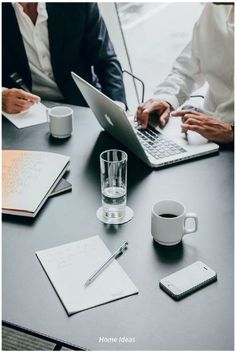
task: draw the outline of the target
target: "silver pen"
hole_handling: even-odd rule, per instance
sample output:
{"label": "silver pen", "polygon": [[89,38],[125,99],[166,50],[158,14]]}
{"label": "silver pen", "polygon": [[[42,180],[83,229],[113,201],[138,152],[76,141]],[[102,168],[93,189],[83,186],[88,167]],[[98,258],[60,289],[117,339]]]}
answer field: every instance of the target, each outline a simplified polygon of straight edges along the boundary
{"label": "silver pen", "polygon": [[92,283],[97,276],[114,260],[117,256],[123,253],[126,249],[128,245],[128,242],[126,241],[102,264],[88,279],[85,283],[85,287]]}

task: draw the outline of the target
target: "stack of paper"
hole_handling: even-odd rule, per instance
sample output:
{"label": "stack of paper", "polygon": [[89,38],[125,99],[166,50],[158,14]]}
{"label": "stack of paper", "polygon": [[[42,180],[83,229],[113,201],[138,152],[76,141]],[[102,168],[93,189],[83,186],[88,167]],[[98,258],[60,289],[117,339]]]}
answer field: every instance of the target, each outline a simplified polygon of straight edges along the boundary
{"label": "stack of paper", "polygon": [[[89,238],[45,250],[37,251],[36,254],[56,291],[66,310],[68,315],[109,302],[138,293],[138,290],[116,260],[111,263],[89,286],[85,287],[86,280],[108,259],[111,254],[99,236],[94,236]],[[123,256],[128,256],[128,253]]]}
{"label": "stack of paper", "polygon": [[2,212],[7,214],[20,215],[34,217],[48,197],[66,170],[69,163],[69,157],[63,155],[52,153],[35,151],[13,150],[4,150],[2,154]]}

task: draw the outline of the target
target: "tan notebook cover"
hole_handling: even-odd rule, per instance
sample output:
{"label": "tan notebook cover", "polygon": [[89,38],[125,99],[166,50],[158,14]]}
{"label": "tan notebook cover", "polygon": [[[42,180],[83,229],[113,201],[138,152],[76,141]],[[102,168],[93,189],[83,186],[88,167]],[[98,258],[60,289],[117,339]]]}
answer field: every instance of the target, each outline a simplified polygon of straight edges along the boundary
{"label": "tan notebook cover", "polygon": [[4,150],[2,153],[2,213],[11,214],[31,217],[35,217],[41,207],[48,197],[50,193],[61,178],[67,168],[69,161],[69,157],[62,155],[53,153],[36,151],[14,150]]}

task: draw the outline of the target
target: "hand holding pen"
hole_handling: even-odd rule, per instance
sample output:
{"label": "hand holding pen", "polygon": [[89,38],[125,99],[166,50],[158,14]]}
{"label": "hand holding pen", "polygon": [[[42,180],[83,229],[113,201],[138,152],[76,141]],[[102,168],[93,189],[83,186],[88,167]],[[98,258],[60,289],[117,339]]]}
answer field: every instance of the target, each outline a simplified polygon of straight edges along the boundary
{"label": "hand holding pen", "polygon": [[39,97],[28,92],[26,92],[21,89],[11,88],[13,89],[4,89],[2,92],[2,110],[7,113],[14,114],[22,112],[27,110],[33,105],[40,102],[40,97]]}
{"label": "hand holding pen", "polygon": [[23,81],[17,73],[14,73],[10,75],[10,79],[14,82],[14,86],[19,88],[3,89],[2,94],[2,110],[7,113],[14,114],[22,112],[27,110],[33,105],[40,102],[40,97],[31,93],[30,92],[27,87],[24,83]]}

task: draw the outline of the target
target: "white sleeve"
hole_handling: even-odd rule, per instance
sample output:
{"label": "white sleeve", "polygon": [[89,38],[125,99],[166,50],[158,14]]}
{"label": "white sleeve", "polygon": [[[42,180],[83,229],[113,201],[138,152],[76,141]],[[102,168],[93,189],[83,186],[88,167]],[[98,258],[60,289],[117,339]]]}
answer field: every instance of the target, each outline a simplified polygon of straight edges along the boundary
{"label": "white sleeve", "polygon": [[176,60],[170,73],[167,77],[161,84],[157,86],[154,92],[155,98],[166,101],[170,103],[174,109],[183,104],[190,96],[192,92],[203,85],[205,81],[204,77],[201,71],[200,61],[198,53],[198,39],[199,35],[198,30],[199,26],[199,22],[197,22],[194,27],[193,33],[192,40],[185,48]]}

